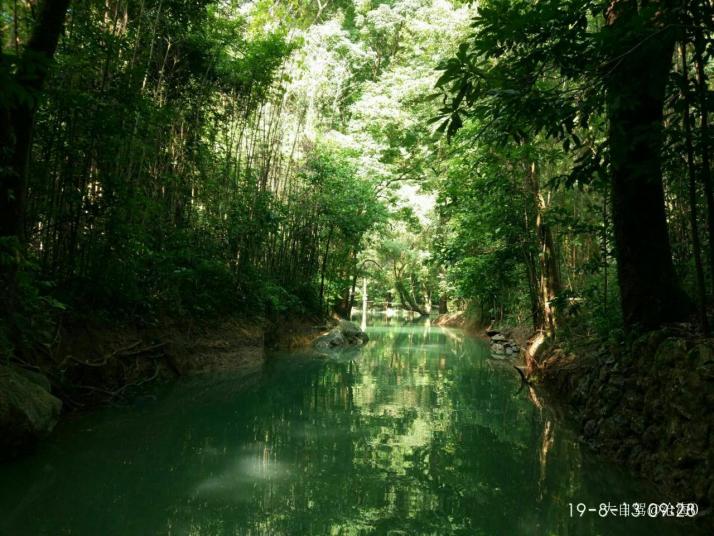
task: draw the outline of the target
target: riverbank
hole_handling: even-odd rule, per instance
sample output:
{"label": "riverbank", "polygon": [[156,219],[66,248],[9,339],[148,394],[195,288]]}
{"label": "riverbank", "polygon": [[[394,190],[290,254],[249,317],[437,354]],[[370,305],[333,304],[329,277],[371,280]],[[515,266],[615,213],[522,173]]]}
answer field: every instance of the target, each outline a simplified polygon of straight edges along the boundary
{"label": "riverbank", "polygon": [[434,321],[434,325],[441,327],[462,329],[466,333],[470,335],[482,336],[484,327],[483,323],[478,319],[473,317],[466,311],[457,311],[439,315]]}
{"label": "riverbank", "polygon": [[[689,325],[682,324],[647,333],[629,345],[608,343],[593,337],[566,335],[557,342],[543,340],[526,327],[502,327],[499,331],[506,333],[528,352],[529,381],[542,387],[550,404],[564,412],[566,417],[572,420],[584,443],[595,452],[625,466],[635,474],[653,482],[665,499],[674,502],[696,502],[705,524],[714,524],[714,414],[710,411],[714,404],[714,341],[696,334]],[[440,316],[436,324],[468,329],[485,336],[487,329],[469,322],[464,312]]]}
{"label": "riverbank", "polygon": [[531,379],[542,385],[572,417],[585,443],[597,452],[626,466],[635,473],[652,481],[670,502],[696,502],[705,524],[714,524],[712,509],[714,502],[714,414],[710,411],[714,404],[714,341],[693,334],[689,326],[682,325],[656,330],[641,337],[629,345],[607,345],[595,339],[582,337],[544,346],[538,351]]}
{"label": "riverbank", "polygon": [[111,325],[105,322],[78,321],[66,322],[57,331],[52,345],[44,347],[30,358],[18,359],[0,366],[0,459],[19,456],[51,432],[62,414],[75,411],[86,411],[102,405],[128,400],[147,384],[189,375],[220,372],[248,373],[262,365],[267,349],[292,349],[306,346],[325,329],[324,323],[317,319],[289,317],[274,320],[234,318],[199,321],[188,319],[166,319],[149,325],[125,323]]}

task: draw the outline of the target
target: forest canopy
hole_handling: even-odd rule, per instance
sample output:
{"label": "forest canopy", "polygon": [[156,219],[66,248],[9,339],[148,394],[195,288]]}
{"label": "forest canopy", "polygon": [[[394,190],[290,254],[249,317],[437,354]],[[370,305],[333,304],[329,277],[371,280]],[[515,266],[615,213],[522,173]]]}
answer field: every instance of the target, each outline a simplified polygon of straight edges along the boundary
{"label": "forest canopy", "polygon": [[710,131],[712,51],[712,4],[703,0],[685,2],[480,0],[345,0],[283,1],[135,0],[34,2],[2,2],[0,52],[2,177],[0,239],[4,284],[3,349],[21,349],[67,311],[147,321],[166,315],[347,315],[369,280],[370,298],[426,314],[434,307],[468,309],[478,320],[526,323],[549,334],[574,327],[603,335],[687,319],[695,312],[705,333],[714,279],[714,196],[711,185]]}

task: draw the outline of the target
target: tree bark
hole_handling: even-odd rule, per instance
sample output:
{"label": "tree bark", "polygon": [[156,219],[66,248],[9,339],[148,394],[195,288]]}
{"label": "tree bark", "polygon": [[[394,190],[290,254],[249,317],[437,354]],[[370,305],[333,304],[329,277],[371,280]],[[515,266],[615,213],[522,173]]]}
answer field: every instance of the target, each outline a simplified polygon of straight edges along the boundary
{"label": "tree bark", "polygon": [[701,167],[701,180],[704,188],[707,210],[707,228],[709,236],[709,250],[710,276],[712,280],[712,288],[714,292],[714,195],[711,178],[709,148],[709,112],[707,98],[708,88],[704,57],[706,42],[700,24],[704,24],[705,20],[698,5],[694,1],[694,57],[697,75],[696,83],[698,100],[700,109],[700,122],[701,140],[700,145]]}
{"label": "tree bark", "polygon": [[609,63],[604,67],[612,184],[613,220],[621,299],[624,321],[627,328],[653,329],[665,323],[684,319],[692,308],[675,278],[665,212],[661,164],[663,108],[667,82],[672,63],[675,41],[674,29],[667,17],[672,17],[672,2],[649,2],[641,9],[635,0],[615,0],[610,5],[607,15],[607,36],[611,46]]}
{"label": "tree bark", "polygon": [[[530,238],[532,235],[531,220],[533,219],[529,213],[529,208],[533,209],[533,204],[529,202],[531,196],[524,196],[523,220],[523,234],[526,238],[523,242],[521,247],[528,286],[531,314],[532,326],[535,332],[541,330],[543,325],[543,308],[540,302],[539,284],[536,259],[532,247],[532,242]],[[530,190],[530,186],[526,184],[526,190]]]}
{"label": "tree bark", "polygon": [[680,42],[680,51],[682,63],[682,76],[683,84],[682,97],[684,102],[683,115],[683,124],[685,135],[685,141],[688,175],[689,211],[697,286],[698,308],[700,323],[703,333],[708,336],[709,328],[706,310],[706,286],[702,259],[700,238],[698,224],[698,215],[696,181],[696,170],[693,145],[689,93],[689,79],[686,44]]}
{"label": "tree bark", "polygon": [[334,229],[334,227],[330,226],[328,234],[326,241],[325,251],[320,272],[321,274],[320,279],[319,302],[320,312],[322,315],[324,308],[324,294],[325,280],[330,247]]}
{"label": "tree bark", "polygon": [[23,308],[23,301],[19,291],[18,276],[25,247],[25,224],[27,172],[32,140],[32,130],[38,97],[42,89],[63,28],[69,0],[45,0],[41,7],[30,38],[19,60],[17,70],[13,78],[0,46],[0,77],[8,79],[14,87],[14,98],[9,91],[0,101],[0,255],[11,257],[13,261],[5,265],[0,272],[0,315],[7,316],[7,336],[15,353],[21,353],[23,349],[22,331],[11,315]]}
{"label": "tree bark", "polygon": [[[406,310],[419,313],[422,316],[427,316],[429,313],[419,305],[409,289],[407,289],[402,277],[404,266],[398,271],[396,261],[393,262],[393,270],[395,281],[395,288],[397,291],[402,307]],[[391,307],[391,301],[388,296],[388,307]]]}
{"label": "tree bark", "polygon": [[428,316],[429,313],[424,308],[420,306],[405,285],[403,281],[397,280],[395,283],[395,287],[399,295],[402,306],[407,310],[418,313],[422,316]]}
{"label": "tree bark", "polygon": [[350,289],[349,300],[347,306],[347,312],[348,318],[351,313],[354,303],[356,287],[358,275],[358,271],[355,265],[354,272],[352,278],[351,291]]}
{"label": "tree bark", "polygon": [[[23,100],[13,99],[10,103],[4,100],[0,112],[0,174],[0,236],[13,236],[24,242],[24,220],[27,171],[32,140],[32,130],[38,98],[43,86],[61,34],[64,26],[69,0],[45,0],[42,4],[30,38],[20,58],[17,72],[14,78],[18,90],[26,94]],[[7,70],[7,65],[0,65],[3,70]]]}
{"label": "tree bark", "polygon": [[[553,336],[557,328],[557,311],[554,301],[561,292],[562,288],[559,268],[551,228],[544,218],[549,204],[540,188],[537,165],[534,161],[528,168],[526,181],[536,207],[535,223],[535,232],[538,243],[538,252],[540,268],[540,278],[537,282],[539,311],[538,318],[540,322],[536,329],[543,330],[546,336]],[[529,274],[529,281],[535,274]]]}

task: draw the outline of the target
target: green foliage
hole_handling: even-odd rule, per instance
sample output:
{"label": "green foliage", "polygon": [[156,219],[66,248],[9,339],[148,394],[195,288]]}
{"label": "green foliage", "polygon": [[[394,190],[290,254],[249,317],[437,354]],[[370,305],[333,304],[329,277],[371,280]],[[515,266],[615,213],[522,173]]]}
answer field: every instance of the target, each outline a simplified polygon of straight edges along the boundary
{"label": "green foliage", "polygon": [[52,284],[42,279],[37,264],[25,257],[17,240],[13,237],[0,237],[0,283],[7,289],[13,289],[12,293],[3,293],[1,305],[4,313],[0,319],[0,358],[7,359],[12,355],[21,356],[29,355],[39,347],[48,347],[54,339],[56,317],[66,309],[64,304],[52,296]]}
{"label": "green foliage", "polygon": [[[344,127],[344,110],[365,79],[362,43],[351,41],[338,22],[345,10],[353,12],[352,2],[332,2],[317,16],[313,5],[294,10],[283,2],[262,1],[251,4],[202,0],[132,1],[119,3],[74,2],[37,115],[27,193],[28,265],[15,267],[19,278],[54,282],[52,293],[68,303],[74,312],[103,311],[104,316],[149,319],[166,315],[204,316],[253,313],[270,316],[319,311],[327,303],[333,303],[350,284],[364,235],[386,214],[382,202],[374,197],[375,182],[357,172],[358,152],[319,139],[324,123]],[[3,40],[3,98],[11,96],[16,59],[14,44]],[[21,53],[35,16],[21,4],[2,6],[3,20],[11,20],[15,8],[25,23],[18,38]],[[20,319],[34,315],[34,309],[51,308],[42,293],[33,297],[29,283],[22,288],[26,308],[16,311]],[[321,105],[316,115],[314,84],[346,100],[338,107]],[[334,70],[320,70],[325,46],[334,54]],[[14,101],[27,97],[20,91]]]}
{"label": "green foliage", "polygon": [[[491,0],[480,2],[468,37],[464,39],[453,56],[440,63],[436,94],[430,97],[441,104],[432,118],[436,131],[451,140],[451,155],[445,159],[448,172],[433,186],[439,193],[439,211],[449,226],[435,249],[440,263],[450,267],[448,274],[456,295],[501,303],[510,315],[529,306],[523,295],[542,291],[544,240],[539,240],[536,216],[553,236],[560,291],[551,301],[568,330],[576,326],[604,335],[618,331],[622,320],[617,297],[617,284],[610,210],[610,156],[609,133],[605,112],[607,79],[623,58],[663,31],[649,26],[655,17],[675,17],[682,33],[677,38],[696,43],[696,32],[711,33],[708,3],[693,1],[673,10],[638,3],[633,9],[638,13],[627,25],[608,26],[604,15],[627,4],[585,0],[532,2],[524,1]],[[680,121],[685,108],[702,111],[694,96],[694,87],[684,87],[682,75],[675,71],[666,110],[664,158],[666,205],[675,264],[690,293],[695,293],[690,211],[697,209],[687,197],[684,136]],[[539,188],[528,187],[528,165],[538,170]],[[702,156],[708,151],[701,146],[701,130],[693,135],[694,146]],[[531,271],[534,284],[523,285]]]}
{"label": "green foliage", "polygon": [[[603,333],[616,325],[615,275],[609,207],[609,154],[602,75],[616,37],[603,30],[603,2],[593,0],[489,0],[470,7],[468,2],[424,0],[303,2],[288,0],[74,2],[36,117],[28,183],[26,264],[15,268],[19,278],[26,277],[23,319],[53,309],[50,294],[77,311],[104,311],[108,316],[157,317],[167,314],[204,316],[251,312],[269,316],[346,309],[359,276],[370,279],[370,298],[426,308],[443,296],[484,316],[526,322],[542,298],[544,234],[550,234],[562,285],[551,301],[561,313]],[[695,94],[674,76],[665,170],[675,257],[683,279],[692,282],[679,116],[685,103],[675,93]],[[12,84],[18,55],[5,30],[15,7],[3,3],[3,61],[0,72],[4,103],[31,99]],[[19,52],[24,46],[35,16],[20,2]],[[694,146],[701,154],[706,140],[697,133]]]}
{"label": "green foliage", "polygon": [[593,115],[603,110],[603,89],[596,74],[604,59],[594,17],[603,12],[605,3],[588,0],[573,0],[565,2],[553,0],[541,2],[491,0],[480,4],[477,16],[473,19],[473,34],[460,47],[458,53],[439,67],[443,72],[436,86],[447,90],[450,96],[442,109],[440,130],[452,135],[463,125],[463,116],[470,108],[494,124],[497,130],[516,139],[524,139],[526,125],[536,133],[564,139],[576,146],[580,145],[575,129],[587,127]]}

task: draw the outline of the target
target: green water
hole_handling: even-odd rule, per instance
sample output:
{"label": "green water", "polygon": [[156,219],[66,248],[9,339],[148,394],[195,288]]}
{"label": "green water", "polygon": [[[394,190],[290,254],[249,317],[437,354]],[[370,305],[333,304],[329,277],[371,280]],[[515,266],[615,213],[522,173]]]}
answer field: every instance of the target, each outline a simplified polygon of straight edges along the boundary
{"label": "green water", "polygon": [[64,421],[53,436],[31,456],[0,468],[0,535],[94,535],[353,534],[584,535],[691,534],[691,528],[661,520],[600,518],[595,512],[571,519],[568,503],[633,502],[654,499],[645,486],[620,473],[582,449],[561,422],[532,403],[513,369],[490,359],[485,343],[426,325],[402,325],[397,321],[367,328],[372,340],[361,353],[325,360],[294,353],[273,356],[251,374],[187,379],[159,389],[128,407],[108,409]]}

